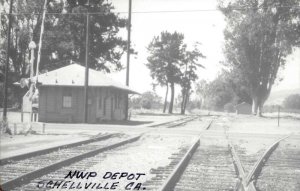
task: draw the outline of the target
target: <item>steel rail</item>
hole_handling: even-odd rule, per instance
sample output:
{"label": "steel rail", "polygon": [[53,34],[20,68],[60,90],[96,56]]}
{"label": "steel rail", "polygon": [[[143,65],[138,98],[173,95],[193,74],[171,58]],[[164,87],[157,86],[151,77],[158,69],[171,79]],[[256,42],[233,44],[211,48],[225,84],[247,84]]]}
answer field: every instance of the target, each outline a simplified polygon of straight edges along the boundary
{"label": "steel rail", "polygon": [[245,176],[245,172],[241,162],[233,145],[229,141],[228,145],[232,155],[234,167],[235,167],[237,174],[239,178],[239,180],[236,185],[235,191],[256,191],[256,189],[253,183],[250,183],[247,187],[244,182]]}
{"label": "steel rail", "polygon": [[111,145],[93,150],[67,159],[50,165],[46,167],[42,168],[39,169],[23,175],[12,180],[2,183],[1,188],[5,191],[11,190],[24,184],[30,183],[30,181],[56,170],[64,166],[66,166],[86,158],[94,156],[102,152],[127,144],[138,140],[142,135],[140,135],[132,138],[115,143]]}
{"label": "steel rail", "polygon": [[255,191],[257,190],[254,184],[253,180],[257,178],[261,171],[264,164],[268,159],[272,153],[277,147],[281,141],[289,137],[290,135],[283,137],[276,141],[263,153],[259,159],[255,164],[250,172],[246,175],[244,169],[236,152],[232,143],[230,143],[228,134],[227,133],[225,129],[226,138],[228,139],[228,145],[230,149],[233,159],[234,165],[239,177],[239,180],[235,189],[235,190],[244,191]]}
{"label": "steel rail", "polygon": [[246,186],[247,186],[256,179],[259,175],[262,169],[262,168],[275,149],[276,149],[281,141],[291,136],[291,133],[290,135],[284,136],[284,137],[279,139],[272,144],[272,145],[267,148],[265,152],[264,152],[256,163],[253,167],[252,169],[246,178],[245,181]]}
{"label": "steel rail", "polygon": [[184,121],[175,124],[167,127],[168,128],[173,128],[181,125],[187,123],[196,119],[197,118],[199,117],[191,117],[186,120],[182,120]]}
{"label": "steel rail", "polygon": [[214,121],[214,119],[212,120],[211,121],[207,127],[206,126],[205,130],[208,130],[211,126]]}
{"label": "steel rail", "polygon": [[236,184],[234,191],[256,191],[256,189],[253,183],[253,182],[248,185],[245,184],[245,180],[246,174],[243,166],[241,162],[233,145],[229,139],[229,136],[225,127],[225,134],[226,138],[228,141],[228,146],[231,153],[233,159],[233,163],[236,171],[239,178],[239,179]]}
{"label": "steel rail", "polygon": [[89,143],[107,139],[111,137],[116,134],[108,134],[110,135],[105,135],[98,137],[92,138],[90,139],[77,142],[63,145],[53,147],[41,150],[31,152],[15,156],[0,159],[0,165],[3,165],[8,164],[14,161],[24,160],[25,159],[41,155],[50,153],[51,152],[56,151],[61,149],[70,148],[82,145],[83,144],[87,144]]}
{"label": "steel rail", "polygon": [[149,127],[157,127],[169,124],[180,121],[190,118],[192,117],[184,117],[173,121],[171,121],[161,123],[148,126]]}
{"label": "steel rail", "polygon": [[[169,176],[168,178],[158,191],[168,191],[173,190],[181,176],[188,164],[193,155],[200,144],[200,138],[195,141],[195,142],[186,153]],[[210,129],[208,128],[212,125],[213,119],[205,129],[206,130]],[[187,121],[191,121],[199,117],[195,117],[189,120]],[[186,120],[185,123],[187,122]]]}
{"label": "steel rail", "polygon": [[[190,148],[186,153],[184,156],[176,166],[172,172],[164,183],[158,190],[159,191],[169,191],[174,189],[176,185],[176,184],[181,177],[189,162],[196,150],[200,145],[200,137]],[[208,130],[212,124],[214,120],[211,120],[211,121],[205,129],[206,130]],[[197,118],[196,116],[194,119]]]}
{"label": "steel rail", "polygon": [[173,190],[176,184],[180,178],[183,172],[188,164],[194,153],[200,144],[200,137],[190,148],[184,156],[176,166],[175,168],[162,186],[158,191],[169,191]]}

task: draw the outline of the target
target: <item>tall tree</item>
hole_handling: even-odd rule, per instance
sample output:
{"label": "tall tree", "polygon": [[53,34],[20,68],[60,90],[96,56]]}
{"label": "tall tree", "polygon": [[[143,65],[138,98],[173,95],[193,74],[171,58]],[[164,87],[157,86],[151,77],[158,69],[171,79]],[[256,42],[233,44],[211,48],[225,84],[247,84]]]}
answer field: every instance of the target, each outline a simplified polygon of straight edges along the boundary
{"label": "tall tree", "polygon": [[85,41],[86,32],[85,30],[87,13],[88,11],[90,19],[89,42],[89,67],[99,70],[104,70],[109,73],[112,70],[117,70],[124,69],[120,62],[120,59],[126,49],[126,41],[124,40],[118,35],[120,28],[125,28],[126,24],[126,19],[120,18],[118,14],[111,12],[114,8],[112,4],[104,0],[68,0],[64,3],[61,11],[67,13],[62,15],[48,15],[47,20],[49,21],[54,21],[52,28],[49,30],[45,30],[45,48],[47,52],[45,52],[49,57],[44,56],[44,63],[49,63],[44,65],[46,69],[50,67],[58,67],[54,65],[60,65],[59,62],[64,61],[68,62],[70,60],[77,61],[80,63],[84,63],[86,46]]}
{"label": "tall tree", "polygon": [[[118,14],[111,12],[114,8],[112,4],[104,0],[89,0],[89,5],[86,0],[47,0],[47,13],[45,21],[45,28],[41,58],[41,63],[40,67],[41,71],[55,69],[69,64],[71,60],[84,64],[85,46],[85,39],[86,11],[90,12],[90,42],[89,55],[90,67],[99,70],[104,70],[108,72],[112,70],[120,70],[123,68],[120,62],[121,57],[126,48],[126,41],[119,37],[118,33],[121,28],[125,28],[126,23],[126,19],[120,18]],[[19,88],[13,88],[12,83],[19,80],[24,77],[28,77],[29,57],[30,54],[28,46],[32,39],[38,46],[39,40],[43,1],[27,0],[14,1],[13,12],[18,14],[13,15],[13,24],[9,73],[9,105],[18,100],[14,99],[19,96],[19,102],[22,94]],[[0,45],[1,49],[0,60],[0,77],[3,72],[2,59],[6,54],[5,48],[7,39],[8,16],[2,13],[1,18],[0,34],[1,36]],[[4,9],[3,12],[6,13],[7,1],[0,0],[0,7]],[[37,48],[35,53],[37,55]]]}
{"label": "tall tree", "polygon": [[251,98],[248,90],[245,86],[242,78],[238,72],[233,71],[229,71],[223,70],[216,79],[210,82],[207,82],[204,80],[199,81],[196,85],[196,93],[203,101],[203,105],[207,108],[211,109],[222,110],[226,104],[235,105],[244,102],[251,103]]}
{"label": "tall tree", "polygon": [[224,105],[230,102],[235,102],[236,98],[236,97],[233,91],[230,87],[231,86],[227,83],[226,76],[222,72],[216,79],[210,82],[207,82],[203,80],[197,83],[196,88],[196,93],[202,98],[203,102],[203,106],[208,109],[218,110],[222,110],[223,112]]}
{"label": "tall tree", "polygon": [[225,0],[219,0],[219,4],[220,8],[224,14],[227,22],[227,26],[224,33],[226,42],[225,49],[225,54],[227,59],[227,63],[231,68],[240,73],[246,81],[252,100],[252,108],[254,114],[261,115],[263,106],[269,95],[275,80],[277,76],[278,68],[286,63],[286,56],[292,52],[293,46],[299,46],[300,42],[300,1],[296,0],[235,0],[225,6]]}
{"label": "tall tree", "polygon": [[240,103],[245,102],[250,104],[252,103],[252,99],[250,95],[250,91],[248,88],[247,80],[243,77],[241,73],[235,69],[228,71],[222,71],[222,73],[224,77],[224,82],[222,83],[226,84],[227,88],[231,90],[234,94],[235,99],[234,102],[235,103]]}
{"label": "tall tree", "polygon": [[167,98],[168,90],[168,86],[170,83],[171,94],[171,98],[169,108],[169,113],[173,113],[173,107],[175,91],[175,84],[180,83],[180,79],[182,74],[180,67],[184,58],[184,53],[187,46],[183,43],[184,35],[177,32],[172,33],[165,31],[161,32],[160,36],[155,36],[150,44],[149,43],[148,50],[151,55],[147,58],[148,62],[146,65],[150,70],[152,78],[157,80],[158,83],[167,87],[167,91],[166,96]]}
{"label": "tall tree", "polygon": [[190,95],[192,86],[192,82],[195,82],[198,78],[198,76],[196,72],[198,67],[200,67],[204,68],[204,66],[198,63],[198,59],[201,58],[205,58],[205,57],[199,50],[197,46],[198,45],[195,45],[193,50],[189,51],[185,51],[184,55],[185,55],[183,68],[182,75],[181,79],[180,84],[182,88],[182,97],[181,110],[181,114],[185,114],[186,106],[188,102]]}

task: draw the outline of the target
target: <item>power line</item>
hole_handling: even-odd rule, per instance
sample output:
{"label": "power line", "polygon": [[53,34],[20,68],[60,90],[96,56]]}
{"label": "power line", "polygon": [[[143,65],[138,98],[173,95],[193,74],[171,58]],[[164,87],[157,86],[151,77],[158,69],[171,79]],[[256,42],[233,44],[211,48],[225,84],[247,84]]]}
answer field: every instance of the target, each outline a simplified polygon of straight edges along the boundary
{"label": "power line", "polygon": [[[184,13],[203,12],[211,12],[220,11],[220,9],[196,9],[192,10],[169,10],[149,11],[132,11],[132,14],[151,14],[170,13]],[[128,14],[128,11],[111,11],[107,12],[99,12],[79,13],[49,13],[49,12],[45,14],[50,15],[87,15],[85,14],[94,15],[103,15],[112,13],[121,14]],[[231,7],[227,9],[240,11],[244,10],[265,9],[262,7],[255,8],[237,7]],[[25,12],[21,13],[20,12],[18,13],[12,13],[11,15],[40,15],[43,13],[29,13]],[[300,6],[274,6],[270,7],[267,8],[289,8],[300,9]],[[9,13],[0,13],[3,15],[9,15]]]}

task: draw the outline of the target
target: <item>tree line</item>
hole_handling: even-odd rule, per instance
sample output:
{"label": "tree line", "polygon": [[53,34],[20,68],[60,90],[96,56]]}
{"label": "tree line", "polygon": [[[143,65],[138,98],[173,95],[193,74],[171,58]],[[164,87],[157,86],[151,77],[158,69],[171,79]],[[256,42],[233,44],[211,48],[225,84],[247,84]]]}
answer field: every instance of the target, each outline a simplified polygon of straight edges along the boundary
{"label": "tree line", "polygon": [[237,0],[231,1],[219,0],[219,7],[225,17],[227,24],[224,32],[225,40],[224,54],[226,59],[224,63],[229,70],[234,79],[233,83],[235,87],[241,87],[242,93],[244,89],[251,98],[252,108],[252,113],[261,116],[264,104],[268,98],[275,82],[278,78],[278,71],[280,67],[284,67],[286,63],[286,57],[292,53],[294,48],[300,46],[300,1],[296,0]]}
{"label": "tree line", "polygon": [[[94,69],[109,72],[123,69],[120,59],[126,50],[127,41],[121,38],[118,33],[122,28],[126,29],[127,20],[113,12],[114,6],[106,0],[89,0],[89,5],[87,0],[47,0],[47,9],[45,21],[45,29],[43,37],[42,54],[41,59],[40,72],[51,70],[70,64],[70,61],[74,61],[84,65],[85,53],[86,22],[87,12],[89,13],[89,21],[90,25],[89,36],[89,66]],[[27,91],[12,85],[14,82],[18,81],[22,78],[29,77],[30,55],[29,45],[30,41],[34,41],[38,45],[39,43],[40,30],[42,19],[43,1],[27,0],[18,0],[13,2],[13,11],[12,20],[11,39],[9,61],[8,82],[9,86],[8,92],[9,96],[8,103],[10,107],[15,103],[21,103],[21,96]],[[0,101],[1,107],[3,100],[3,93],[4,69],[6,57],[8,18],[7,10],[4,9],[1,15],[1,37],[0,46],[1,50],[0,59],[0,74],[1,82],[0,95],[1,93]],[[0,0],[0,7],[8,7],[8,1],[4,0]],[[38,46],[35,51],[35,59],[37,56]],[[36,58],[34,64],[34,70],[36,67]]]}
{"label": "tree line", "polygon": [[199,43],[195,43],[192,49],[188,49],[187,45],[184,41],[184,35],[175,31],[172,33],[167,31],[163,31],[160,35],[154,37],[152,41],[148,46],[148,50],[150,54],[147,60],[146,66],[150,69],[151,76],[157,84],[161,86],[166,87],[166,91],[163,110],[165,114],[168,101],[167,100],[169,89],[170,87],[171,93],[171,97],[168,110],[168,113],[173,113],[173,109],[175,92],[175,84],[180,85],[181,89],[181,114],[185,114],[187,104],[189,100],[192,88],[192,83],[198,79],[197,69],[200,67],[204,68],[204,66],[199,63],[199,59],[205,57],[198,48]]}
{"label": "tree line", "polygon": [[[212,82],[201,82],[197,83],[196,93],[207,100],[213,108],[219,108],[227,103],[247,102],[252,104],[252,113],[260,116],[265,102],[268,98],[274,84],[278,80],[278,69],[286,65],[286,59],[300,43],[300,1],[296,0],[218,0],[219,10],[223,13],[226,23],[226,27],[224,31],[224,52],[225,60],[221,63],[226,69]],[[41,61],[41,71],[54,69],[69,64],[70,59],[84,64],[85,46],[85,38],[86,12],[95,13],[90,15],[90,67],[99,70],[111,71],[124,69],[119,60],[126,50],[126,41],[118,36],[119,31],[126,28],[127,20],[112,12],[114,8],[112,4],[104,0],[90,0],[88,5],[86,0],[48,0]],[[181,113],[184,114],[193,89],[193,84],[199,77],[197,73],[198,68],[203,67],[199,62],[204,56],[199,49],[199,44],[195,43],[194,47],[188,47],[184,40],[184,35],[179,32],[162,31],[160,35],[154,37],[147,48],[149,53],[146,65],[149,69],[155,84],[166,88],[163,111],[166,112],[169,91],[171,95],[168,112],[173,113],[174,98],[176,85],[181,86]],[[43,1],[25,0],[14,1],[12,23],[13,23],[9,69],[9,103],[20,102],[20,88],[15,89],[11,84],[21,78],[29,76],[28,71],[30,57],[28,45],[32,39],[38,45]],[[6,50],[8,14],[1,14],[0,69],[1,86],[3,86],[3,78]],[[0,0],[1,7],[7,7],[7,1]],[[0,91],[1,104],[3,99],[2,95],[3,87]]]}
{"label": "tree line", "polygon": [[[245,102],[252,104],[252,113],[261,116],[264,104],[268,98],[275,82],[278,81],[278,71],[280,67],[284,67],[286,63],[286,57],[292,53],[294,49],[300,45],[300,1],[296,0],[235,0],[229,1],[223,0],[219,0],[218,3],[219,10],[223,13],[227,24],[224,33],[225,40],[224,51],[225,60],[221,63],[227,69],[222,71],[218,77],[211,82],[200,81],[197,84],[196,92],[205,102],[204,106],[211,109],[223,110],[225,105],[229,107],[238,103]],[[166,87],[166,97],[167,97],[169,85],[171,90],[171,97],[169,109],[169,113],[172,113],[174,96],[174,84],[179,84],[182,89],[182,113],[184,113],[185,106],[190,94],[191,86],[191,82],[195,81],[198,77],[196,72],[197,64],[196,60],[200,57],[205,57],[196,49],[191,52],[186,51],[186,46],[183,42],[183,34],[177,33],[162,32],[160,36],[155,37],[148,48],[150,54],[147,65],[151,72],[152,77],[156,80],[159,85]],[[189,69],[184,70],[184,66]]]}

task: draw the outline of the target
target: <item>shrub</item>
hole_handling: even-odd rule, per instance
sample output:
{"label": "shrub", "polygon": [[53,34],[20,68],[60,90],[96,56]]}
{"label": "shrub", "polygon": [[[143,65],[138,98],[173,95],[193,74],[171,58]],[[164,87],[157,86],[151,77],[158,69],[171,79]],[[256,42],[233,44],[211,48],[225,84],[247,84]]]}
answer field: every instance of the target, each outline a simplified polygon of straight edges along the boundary
{"label": "shrub", "polygon": [[300,109],[300,94],[294,94],[292,95],[291,95],[285,98],[284,102],[283,103],[284,107],[288,109]]}
{"label": "shrub", "polygon": [[228,112],[235,112],[235,108],[233,103],[230,102],[230,103],[225,104],[224,106],[224,110]]}

